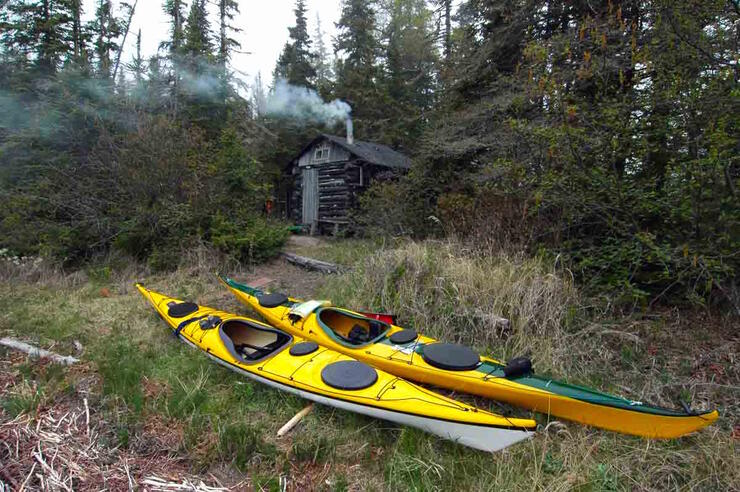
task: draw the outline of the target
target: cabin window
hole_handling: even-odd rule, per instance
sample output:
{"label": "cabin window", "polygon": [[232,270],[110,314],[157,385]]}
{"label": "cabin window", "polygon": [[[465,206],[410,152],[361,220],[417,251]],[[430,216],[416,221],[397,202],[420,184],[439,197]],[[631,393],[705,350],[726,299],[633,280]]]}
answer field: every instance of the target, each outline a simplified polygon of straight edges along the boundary
{"label": "cabin window", "polygon": [[314,151],[314,162],[319,162],[328,161],[330,152],[330,147],[327,143],[317,147]]}

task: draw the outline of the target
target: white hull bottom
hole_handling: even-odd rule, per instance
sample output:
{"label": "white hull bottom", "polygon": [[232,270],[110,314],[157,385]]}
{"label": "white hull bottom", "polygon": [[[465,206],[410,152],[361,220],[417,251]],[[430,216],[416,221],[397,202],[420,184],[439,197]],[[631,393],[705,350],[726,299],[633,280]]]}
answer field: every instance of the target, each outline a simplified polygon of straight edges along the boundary
{"label": "white hull bottom", "polygon": [[[518,442],[532,437],[533,433],[524,430],[501,428],[447,421],[368,406],[331,398],[308,392],[263,378],[237,367],[233,366],[206,352],[206,354],[220,364],[232,370],[250,378],[278,389],[296,394],[306,399],[330,406],[405,425],[418,428],[446,439],[483,451],[491,452],[500,450]],[[187,339],[181,339],[196,349],[200,349]]]}

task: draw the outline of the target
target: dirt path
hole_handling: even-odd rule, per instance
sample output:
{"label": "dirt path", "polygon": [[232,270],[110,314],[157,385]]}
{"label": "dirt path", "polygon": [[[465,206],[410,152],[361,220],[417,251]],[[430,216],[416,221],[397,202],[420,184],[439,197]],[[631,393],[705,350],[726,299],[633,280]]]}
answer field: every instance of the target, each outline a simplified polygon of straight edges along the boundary
{"label": "dirt path", "polygon": [[[299,267],[289,263],[280,257],[269,262],[256,266],[247,278],[238,279],[247,281],[252,285],[257,284],[272,291],[280,291],[290,295],[302,298],[314,298],[326,279],[326,274]],[[301,253],[304,248],[316,249],[325,244],[325,240],[317,237],[293,235],[289,237],[288,241],[284,249],[284,252]]]}

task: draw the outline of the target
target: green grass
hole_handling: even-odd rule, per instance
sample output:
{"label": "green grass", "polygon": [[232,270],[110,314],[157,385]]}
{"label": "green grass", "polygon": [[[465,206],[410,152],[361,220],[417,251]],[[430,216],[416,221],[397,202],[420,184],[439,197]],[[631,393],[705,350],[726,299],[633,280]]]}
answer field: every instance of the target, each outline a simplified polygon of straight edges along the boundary
{"label": "green grass", "polygon": [[400,243],[400,240],[377,239],[341,238],[325,237],[327,238],[321,238],[321,242],[317,245],[311,245],[291,246],[290,250],[297,254],[345,266],[350,266],[380,250],[384,250],[392,247]]}
{"label": "green grass", "polygon": [[[346,305],[390,310],[400,314],[403,321],[442,338],[473,342],[488,353],[503,356],[531,351],[537,369],[670,405],[679,397],[695,402],[711,402],[721,407],[722,421],[702,432],[673,441],[648,441],[572,424],[552,424],[532,440],[495,454],[481,453],[413,429],[318,405],[286,438],[276,438],[276,431],[308,402],[249,380],[210,362],[206,357],[177,341],[132,286],[133,279],[100,269],[92,280],[76,283],[3,283],[0,287],[0,334],[30,340],[64,354],[75,354],[74,340],[84,344],[83,368],[63,368],[31,362],[13,365],[17,377],[0,397],[5,419],[23,413],[33,415],[40,406],[80,396],[76,388],[92,375],[97,382],[87,392],[91,407],[104,414],[111,427],[109,444],[135,452],[154,423],[176,438],[167,451],[188,462],[195,473],[225,468],[267,490],[279,490],[281,474],[296,480],[322,480],[311,486],[329,490],[652,490],[678,489],[730,490],[740,482],[740,457],[730,431],[740,417],[737,369],[731,358],[736,351],[730,337],[732,322],[714,319],[703,328],[714,335],[696,334],[694,318],[679,322],[669,316],[591,317],[569,279],[539,260],[467,257],[441,244],[411,244],[365,257],[350,274],[330,277],[320,294]],[[140,279],[154,289],[232,310],[242,309],[216,282],[209,267]],[[503,333],[469,317],[506,316],[512,320],[511,332]],[[455,395],[486,408],[523,415],[528,413],[485,400]],[[361,243],[349,242],[347,258],[357,253]],[[696,363],[706,353],[717,367]],[[339,259],[342,242],[331,243]],[[721,380],[712,371],[724,371]]]}

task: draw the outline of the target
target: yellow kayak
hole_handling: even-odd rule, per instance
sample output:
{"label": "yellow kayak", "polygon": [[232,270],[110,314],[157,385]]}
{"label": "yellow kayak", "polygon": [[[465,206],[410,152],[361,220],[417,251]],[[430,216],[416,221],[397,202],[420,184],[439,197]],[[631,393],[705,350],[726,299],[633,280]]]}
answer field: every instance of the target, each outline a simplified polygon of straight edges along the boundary
{"label": "yellow kayak", "polygon": [[257,381],[319,403],[418,428],[434,434],[483,451],[496,451],[532,436],[537,423],[529,419],[512,419],[487,412],[440,395],[312,342],[251,319],[166,296],[136,284],[140,292],[153,306],[179,338],[189,345],[202,350],[211,358],[225,367]]}
{"label": "yellow kayak", "polygon": [[687,408],[676,410],[659,407],[534,375],[528,359],[518,358],[506,363],[479,355],[469,348],[461,345],[441,343],[436,340],[351,310],[334,307],[325,301],[303,301],[277,293],[269,294],[222,276],[222,281],[238,299],[264,317],[270,324],[403,378],[507,402],[549,415],[618,432],[653,438],[675,438],[707,426],[718,418],[718,411],[694,412]]}

